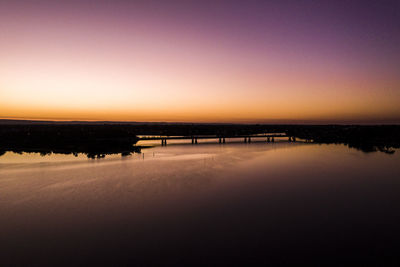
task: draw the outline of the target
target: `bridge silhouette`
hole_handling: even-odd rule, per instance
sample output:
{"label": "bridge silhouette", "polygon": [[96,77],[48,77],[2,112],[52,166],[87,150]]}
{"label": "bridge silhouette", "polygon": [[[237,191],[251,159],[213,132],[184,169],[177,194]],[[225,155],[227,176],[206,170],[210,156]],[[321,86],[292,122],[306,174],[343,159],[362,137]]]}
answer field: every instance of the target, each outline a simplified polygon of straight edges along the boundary
{"label": "bridge silhouette", "polygon": [[243,143],[251,143],[253,138],[266,138],[265,141],[268,142],[275,142],[275,138],[288,138],[288,142],[295,142],[296,140],[295,136],[290,136],[285,133],[265,133],[261,134],[241,135],[201,135],[179,136],[167,136],[157,135],[138,136],[139,141],[160,140],[162,146],[167,145],[167,140],[191,140],[192,144],[197,144],[199,139],[214,139],[218,140],[218,143],[226,143],[226,138],[233,139],[233,138],[238,139],[243,138]]}

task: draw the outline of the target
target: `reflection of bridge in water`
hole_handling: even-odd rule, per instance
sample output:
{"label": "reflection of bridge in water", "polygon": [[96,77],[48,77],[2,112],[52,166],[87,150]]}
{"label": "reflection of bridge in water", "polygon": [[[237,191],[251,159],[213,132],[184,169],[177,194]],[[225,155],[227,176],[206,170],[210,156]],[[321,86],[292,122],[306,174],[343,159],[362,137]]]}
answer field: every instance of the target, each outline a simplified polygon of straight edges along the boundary
{"label": "reflection of bridge in water", "polygon": [[167,140],[191,140],[192,144],[197,144],[199,139],[216,139],[220,143],[226,143],[226,138],[233,139],[238,139],[243,138],[243,143],[251,143],[251,138],[265,138],[265,142],[275,142],[275,138],[288,138],[288,142],[295,142],[296,138],[293,136],[289,136],[284,133],[266,133],[262,134],[242,135],[201,135],[179,136],[161,136],[163,135],[155,136],[150,135],[148,136],[139,136],[139,141],[160,140],[162,146],[167,145]]}

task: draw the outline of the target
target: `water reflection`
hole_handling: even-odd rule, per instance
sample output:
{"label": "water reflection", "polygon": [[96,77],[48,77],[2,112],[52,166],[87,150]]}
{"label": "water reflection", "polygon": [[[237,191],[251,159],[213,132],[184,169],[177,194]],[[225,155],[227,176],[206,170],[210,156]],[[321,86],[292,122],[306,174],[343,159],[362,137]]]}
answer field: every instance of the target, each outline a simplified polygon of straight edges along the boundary
{"label": "water reflection", "polygon": [[[0,224],[0,236],[7,241],[0,244],[1,257],[0,263],[7,264],[93,264],[192,265],[252,264],[289,265],[298,264],[333,265],[378,263],[385,266],[399,263],[396,246],[399,237],[397,212],[400,207],[400,154],[389,155],[382,153],[366,154],[342,145],[324,145],[282,142],[278,143],[175,145],[143,149],[141,155],[137,154],[125,158],[113,156],[93,161],[81,156],[57,159],[55,154],[47,157],[32,154],[16,155],[7,153],[0,158],[0,209],[2,216]],[[29,157],[37,157],[34,165]],[[22,162],[17,156],[26,157]]]}

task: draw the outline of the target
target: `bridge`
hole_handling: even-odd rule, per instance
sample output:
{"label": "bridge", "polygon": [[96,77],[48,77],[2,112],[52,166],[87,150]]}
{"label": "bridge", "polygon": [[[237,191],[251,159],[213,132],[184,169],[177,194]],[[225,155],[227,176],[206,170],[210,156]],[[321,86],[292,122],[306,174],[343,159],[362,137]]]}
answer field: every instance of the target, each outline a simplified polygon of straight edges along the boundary
{"label": "bridge", "polygon": [[157,136],[152,135],[144,136],[138,136],[140,142],[141,141],[156,140],[160,140],[162,146],[167,145],[167,140],[191,140],[192,144],[197,144],[199,139],[216,139],[220,143],[226,143],[226,138],[231,138],[229,139],[236,138],[238,139],[243,138],[243,143],[251,143],[251,138],[265,138],[265,142],[274,142],[276,138],[288,138],[288,142],[295,142],[297,139],[293,136],[289,136],[285,133],[265,133],[261,134],[241,135],[201,135],[179,136],[161,136],[163,135]]}

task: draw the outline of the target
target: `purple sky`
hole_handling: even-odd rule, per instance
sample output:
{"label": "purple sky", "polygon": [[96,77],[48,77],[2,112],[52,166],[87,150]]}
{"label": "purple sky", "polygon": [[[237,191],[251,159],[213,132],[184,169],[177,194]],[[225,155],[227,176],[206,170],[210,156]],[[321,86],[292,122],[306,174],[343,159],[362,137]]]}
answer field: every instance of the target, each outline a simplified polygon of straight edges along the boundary
{"label": "purple sky", "polygon": [[21,118],[200,121],[235,121],[302,120],[370,122],[400,122],[400,1],[394,1],[49,1],[13,1],[1,0],[0,5],[0,63],[0,117]]}

